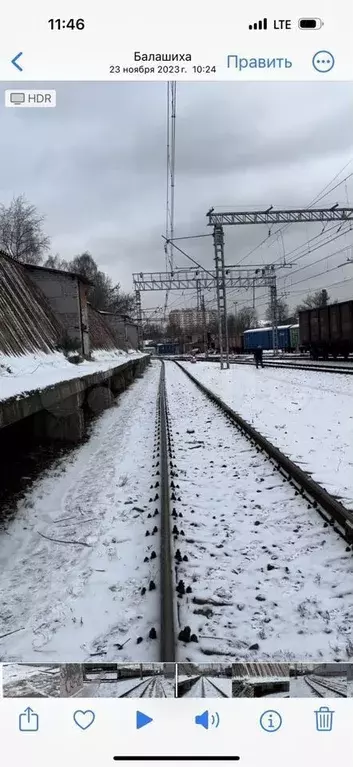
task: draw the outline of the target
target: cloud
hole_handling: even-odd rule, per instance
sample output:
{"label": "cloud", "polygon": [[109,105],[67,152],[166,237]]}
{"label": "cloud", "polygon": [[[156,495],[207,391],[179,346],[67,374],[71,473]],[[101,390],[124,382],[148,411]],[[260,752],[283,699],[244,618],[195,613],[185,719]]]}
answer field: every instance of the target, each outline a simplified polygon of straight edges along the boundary
{"label": "cloud", "polygon": [[[39,110],[1,109],[0,176],[0,199],[5,202],[22,193],[46,215],[46,229],[52,240],[52,250],[67,258],[89,249],[102,268],[126,289],[132,289],[131,272],[164,270],[165,257],[161,235],[165,227],[166,161],[166,84],[159,83],[57,83],[57,109]],[[353,157],[353,102],[351,84],[332,83],[182,83],[177,86],[175,217],[177,235],[207,233],[205,213],[212,204],[217,208],[291,207],[307,205]],[[321,225],[289,227],[282,237],[271,238],[243,262],[268,261],[279,258],[321,231]],[[269,232],[263,227],[232,227],[226,231],[227,258],[235,262],[245,257]],[[209,268],[213,262],[212,239],[204,238],[183,243],[190,254]],[[351,178],[322,202],[347,201],[353,190]],[[300,261],[303,266],[321,255],[321,251]],[[351,289],[349,285],[336,288],[338,298]],[[157,296],[146,294],[145,305],[154,305]],[[189,262],[178,253],[176,262],[184,266]],[[331,271],[327,281],[336,281],[337,275]],[[353,170],[351,165],[338,180]],[[163,303],[163,295],[158,293],[158,302]],[[322,270],[312,266],[312,274]],[[285,284],[279,275],[279,288]]]}

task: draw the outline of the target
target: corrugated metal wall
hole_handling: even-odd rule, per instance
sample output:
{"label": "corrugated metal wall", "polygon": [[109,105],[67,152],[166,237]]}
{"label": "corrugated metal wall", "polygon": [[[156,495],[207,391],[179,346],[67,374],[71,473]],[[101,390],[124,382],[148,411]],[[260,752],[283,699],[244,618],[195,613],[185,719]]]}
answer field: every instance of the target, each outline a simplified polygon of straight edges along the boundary
{"label": "corrugated metal wall", "polygon": [[35,351],[51,352],[56,347],[63,335],[63,329],[53,313],[43,294],[36,288],[19,263],[0,252],[0,353],[11,355],[19,355]]}
{"label": "corrugated metal wall", "polygon": [[112,350],[118,348],[117,340],[114,336],[113,332],[109,325],[105,322],[104,317],[101,313],[95,310],[92,306],[88,304],[88,320],[90,343],[91,350],[100,350],[98,349]]}

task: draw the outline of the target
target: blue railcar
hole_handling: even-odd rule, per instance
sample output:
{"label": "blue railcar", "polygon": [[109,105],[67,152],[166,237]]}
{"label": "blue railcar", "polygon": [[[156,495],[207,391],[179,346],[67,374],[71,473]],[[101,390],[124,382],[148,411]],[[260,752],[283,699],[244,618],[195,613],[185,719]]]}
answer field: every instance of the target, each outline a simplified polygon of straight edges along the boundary
{"label": "blue railcar", "polygon": [[[264,350],[269,350],[273,349],[273,334],[272,327],[265,327],[263,328],[258,328],[245,331],[243,335],[244,337],[244,351],[253,351],[259,346]],[[278,326],[278,349],[290,351],[291,347],[290,325],[284,325],[282,326]]]}
{"label": "blue railcar", "polygon": [[163,344],[158,344],[157,347],[157,354],[161,356],[175,356],[179,354],[179,345],[175,343],[165,343]]}

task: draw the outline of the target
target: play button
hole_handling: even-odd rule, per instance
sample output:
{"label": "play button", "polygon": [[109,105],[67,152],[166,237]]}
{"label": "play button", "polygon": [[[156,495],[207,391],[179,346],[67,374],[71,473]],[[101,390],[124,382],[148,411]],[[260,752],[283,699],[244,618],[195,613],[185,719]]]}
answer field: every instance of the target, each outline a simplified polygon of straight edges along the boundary
{"label": "play button", "polygon": [[153,719],[147,715],[142,712],[138,711],[136,713],[136,729],[139,729],[147,725],[153,721]]}

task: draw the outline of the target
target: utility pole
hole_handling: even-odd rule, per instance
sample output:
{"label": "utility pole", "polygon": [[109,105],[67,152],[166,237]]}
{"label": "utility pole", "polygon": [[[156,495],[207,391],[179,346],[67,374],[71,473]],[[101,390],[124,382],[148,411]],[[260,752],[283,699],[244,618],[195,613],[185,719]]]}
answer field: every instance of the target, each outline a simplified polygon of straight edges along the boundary
{"label": "utility pole", "polygon": [[224,260],[224,234],[222,225],[215,225],[213,234],[215,258],[216,284],[218,318],[220,357],[220,366],[222,370],[224,366],[229,369],[229,345],[227,315],[226,292],[225,265]]}
{"label": "utility pole", "polygon": [[[167,241],[165,245],[166,265],[166,271],[173,271],[173,246],[171,245],[174,235],[174,219],[175,197],[175,159],[176,113],[176,81],[167,83],[167,180],[166,203],[166,237]],[[164,310],[164,319],[166,319],[168,300],[168,291],[166,291]]]}
{"label": "utility pole", "polygon": [[201,297],[202,324],[203,332],[203,339],[204,353],[206,356],[207,350],[207,345],[208,347],[207,340],[206,318],[205,303],[205,299],[203,294]]}
{"label": "utility pole", "polygon": [[272,325],[273,347],[273,353],[275,357],[278,353],[278,310],[277,293],[276,276],[274,273],[272,283],[270,289],[270,299],[271,311]]}
{"label": "utility pole", "polygon": [[135,308],[138,330],[138,347],[141,351],[143,347],[143,326],[142,311],[141,294],[139,289],[135,289]]}
{"label": "utility pole", "polygon": [[199,312],[201,308],[202,295],[201,290],[201,283],[199,279],[198,278],[196,282],[197,298],[197,311]]}

